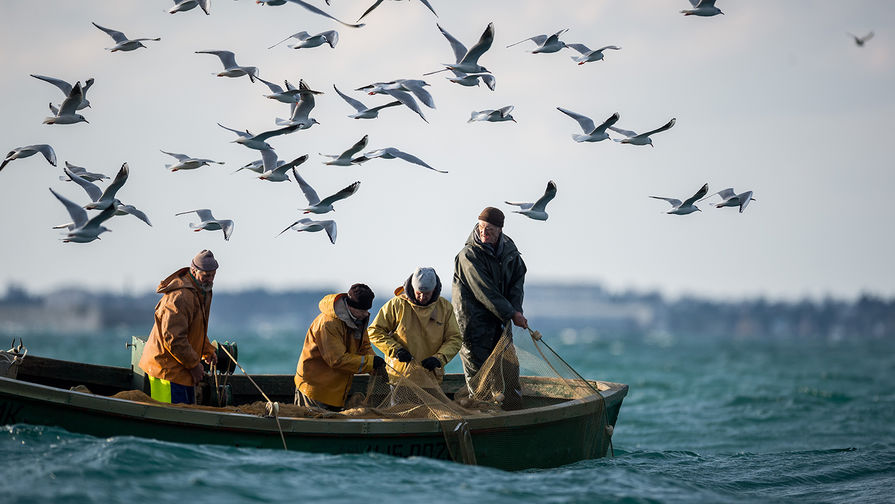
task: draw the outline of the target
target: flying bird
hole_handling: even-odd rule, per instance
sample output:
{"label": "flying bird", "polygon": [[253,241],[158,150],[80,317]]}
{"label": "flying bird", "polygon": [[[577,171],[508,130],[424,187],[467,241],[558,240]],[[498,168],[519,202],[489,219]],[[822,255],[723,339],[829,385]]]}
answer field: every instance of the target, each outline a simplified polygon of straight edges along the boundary
{"label": "flying bird", "polygon": [[294,168],[292,168],[293,175],[300,188],[308,202],[308,207],[301,209],[302,213],[306,213],[324,214],[334,210],[333,203],[346,198],[356,193],[360,185],[359,180],[353,183],[339,191],[321,200],[314,189],[302,178]]}
{"label": "flying bird", "polygon": [[197,6],[198,6],[203,10],[206,15],[209,15],[210,0],[174,0],[174,7],[168,10],[169,13],[174,14],[178,12],[183,12],[191,10]]}
{"label": "flying bird", "polygon": [[423,80],[415,79],[398,79],[388,82],[378,82],[355,89],[358,91],[366,91],[369,95],[380,94],[391,94],[390,92],[396,90],[410,92],[428,107],[434,109],[435,107],[434,101],[431,95],[424,87],[430,85]]}
{"label": "flying bird", "polygon": [[385,104],[374,107],[368,107],[358,100],[350,97],[343,93],[334,85],[333,87],[339,96],[355,109],[357,113],[349,115],[348,117],[356,119],[370,119],[377,118],[380,110],[394,106],[398,106],[402,104],[399,100],[392,101]]}
{"label": "flying bird", "polygon": [[44,156],[47,161],[53,166],[57,166],[57,160],[56,155],[52,147],[46,144],[36,144],[33,145],[18,147],[8,152],[6,156],[0,165],[0,170],[2,170],[7,164],[13,160],[29,157],[39,152]]}
{"label": "flying bird", "polygon": [[[110,178],[106,175],[101,173],[88,172],[86,168],[80,167],[72,164],[66,161],[65,164],[69,171],[73,172],[83,179],[92,182]],[[66,176],[59,176],[60,181],[74,181],[69,176],[65,175]]]}
{"label": "flying bird", "polygon": [[580,56],[572,56],[571,59],[581,65],[590,62],[598,61],[604,59],[603,51],[608,50],[621,50],[621,47],[613,45],[606,46],[593,50],[584,45],[575,43],[577,44],[567,44],[567,47],[575,50],[579,52]]}
{"label": "flying bird", "polygon": [[569,30],[566,28],[555,33],[549,36],[545,34],[533,36],[507,46],[505,47],[509,48],[527,41],[533,41],[537,46],[532,52],[533,54],[544,53],[554,53],[566,47],[566,45],[563,41],[559,40],[559,36]]}
{"label": "flying bird", "polygon": [[750,201],[755,201],[752,191],[748,191],[738,194],[734,192],[733,188],[726,188],[703,198],[698,201],[702,201],[710,198],[716,195],[720,196],[723,200],[718,203],[714,203],[716,208],[731,207],[739,207],[739,213],[743,213],[743,212]]}
{"label": "flying bird", "polygon": [[103,31],[111,37],[116,44],[115,46],[105,49],[112,52],[121,51],[132,51],[141,47],[147,47],[141,43],[144,41],[160,41],[160,38],[146,38],[128,39],[124,33],[111,29],[103,27],[93,22],[92,24],[99,29]]}
{"label": "flying bird", "polygon": [[674,126],[676,119],[672,118],[668,123],[656,129],[644,133],[638,134],[633,131],[621,129],[614,126],[609,126],[609,129],[625,136],[627,138],[619,139],[612,139],[616,142],[637,145],[648,145],[653,146],[652,140],[650,135],[667,130]]}
{"label": "flying bird", "polygon": [[546,210],[546,205],[555,197],[557,189],[555,181],[549,180],[544,195],[535,202],[515,202],[505,201],[506,204],[512,205],[520,207],[520,210],[514,210],[513,213],[519,213],[535,220],[545,221],[548,217]]}
{"label": "flying bird", "polygon": [[[354,24],[346,23],[331,15],[319,8],[303,0],[286,0],[296,4],[306,9],[311,12],[331,19],[345,26],[353,28],[360,28],[364,26],[364,23]],[[280,0],[256,0],[256,3],[273,6],[282,5],[286,2]],[[329,5],[329,1],[327,0],[327,5]]]}
{"label": "flying bird", "polygon": [[349,166],[356,163],[354,162],[353,157],[359,152],[366,147],[368,140],[368,134],[363,137],[350,148],[338,155],[320,154],[321,155],[331,158],[331,161],[324,162],[324,164],[334,166]]}
{"label": "flying bird", "polygon": [[708,193],[708,185],[706,182],[694,195],[682,202],[678,199],[654,196],[650,196],[650,198],[665,200],[672,205],[672,209],[666,212],[668,214],[685,215],[701,210],[693,204]]}
{"label": "flying bird", "polygon": [[332,220],[326,220],[316,221],[309,218],[302,218],[292,224],[279,233],[278,236],[291,229],[300,232],[304,231],[311,232],[316,232],[325,230],[332,244],[335,244],[337,235],[337,229],[336,222]]}
{"label": "flying bird", "polygon": [[198,223],[189,223],[189,228],[196,232],[203,230],[207,230],[212,231],[219,230],[223,231],[225,241],[229,241],[229,239],[232,234],[234,226],[234,221],[229,219],[215,219],[210,209],[198,209],[194,210],[176,213],[175,216],[187,214],[195,212],[200,220]]}
{"label": "flying bird", "polygon": [[576,120],[582,128],[584,134],[573,134],[572,137],[576,142],[597,142],[610,138],[606,130],[613,125],[619,120],[619,114],[615,113],[597,127],[590,118],[563,108],[557,106],[557,110]]}
{"label": "flying bird", "polygon": [[84,116],[77,113],[78,107],[82,102],[83,94],[80,82],[77,82],[68,96],[61,104],[58,109],[50,102],[49,107],[53,115],[44,119],[43,124],[74,124],[80,122],[88,122]]}
{"label": "flying bird", "polygon": [[483,73],[490,73],[487,69],[478,63],[478,59],[491,47],[494,37],[494,28],[493,22],[488,24],[485,30],[476,44],[468,49],[439,25],[437,26],[441,32],[449,42],[455,55],[456,62],[451,64],[444,64],[445,69],[427,73],[426,75],[446,70],[455,70],[466,74]]}
{"label": "flying bird", "polygon": [[101,224],[112,217],[116,210],[112,207],[108,207],[97,215],[89,219],[86,210],[80,206],[55,192],[50,188],[51,193],[64,205],[70,216],[73,222],[62,226],[58,226],[53,228],[60,228],[64,227],[68,229],[68,233],[62,242],[86,243],[99,239],[99,235],[110,230]]}
{"label": "flying bird", "polygon": [[339,38],[338,32],[334,30],[328,30],[311,36],[307,31],[301,31],[296,33],[269,47],[270,49],[292,38],[299,40],[299,43],[287,46],[293,49],[308,48],[317,47],[327,43],[331,48],[335,48]]}
{"label": "flying bird", "polygon": [[263,95],[264,97],[289,104],[299,103],[301,99],[300,90],[296,88],[287,80],[284,81],[286,87],[285,91],[281,86],[265,80],[255,75],[255,79],[265,84],[270,90],[271,94]]}
{"label": "flying bird", "polygon": [[179,163],[173,164],[166,164],[165,167],[173,172],[181,170],[187,170],[196,169],[202,166],[208,166],[209,163],[220,164],[224,164],[224,162],[220,162],[209,159],[201,158],[196,158],[183,154],[169,152],[161,150],[160,152],[171,156],[177,159]]}
{"label": "flying bird", "polygon": [[480,80],[485,83],[490,90],[494,91],[496,86],[496,80],[494,76],[486,73],[474,74],[468,74],[454,70],[452,70],[454,77],[446,77],[450,81],[467,87],[478,86]]}
{"label": "flying bird", "polygon": [[303,164],[310,156],[304,155],[297,158],[288,163],[279,159],[276,153],[272,150],[262,150],[262,170],[258,178],[265,181],[275,182],[288,181],[289,179],[286,172],[290,169]]}
{"label": "flying bird", "polygon": [[[358,22],[379,6],[384,0],[376,0],[374,4],[371,6],[358,18]],[[428,0],[419,0],[424,5],[434,14],[438,16],[434,9]]]}
{"label": "flying bird", "polygon": [[511,114],[511,111],[515,108],[512,106],[506,106],[496,110],[488,109],[480,111],[472,111],[470,119],[466,122],[482,121],[491,122],[516,121]]}
{"label": "flying bird", "polygon": [[315,107],[315,102],[314,94],[319,94],[319,92],[311,91],[307,88],[302,90],[303,81],[301,81],[299,91],[300,99],[298,103],[293,104],[290,117],[289,119],[275,118],[276,124],[291,129],[287,133],[297,130],[301,130],[310,128],[315,124],[321,124],[314,118],[309,118],[310,111]]}
{"label": "flying bird", "polygon": [[209,54],[217,56],[220,60],[225,70],[214,75],[221,77],[238,77],[247,75],[253,83],[258,72],[257,67],[251,66],[241,66],[236,63],[234,53],[230,51],[218,50],[204,50],[202,51],[195,51],[196,54]]}
{"label": "flying bird", "polygon": [[359,157],[352,160],[352,163],[356,164],[360,164],[375,158],[390,159],[401,159],[406,161],[429,169],[441,173],[447,173],[447,171],[438,170],[427,164],[419,158],[411,154],[404,152],[392,147],[388,147],[365,153]]}
{"label": "flying bird", "polygon": [[693,8],[679,11],[686,16],[693,15],[704,17],[714,16],[718,14],[725,14],[715,6],[715,0],[689,0],[691,5]]}
{"label": "flying bird", "polygon": [[860,37],[850,33],[847,34],[852,37],[855,43],[859,47],[863,47],[865,43],[869,40],[874,36],[874,32],[870,31],[866,36]]}
{"label": "flying bird", "polygon": [[217,123],[221,127],[237,134],[238,138],[232,142],[238,143],[251,149],[262,150],[272,149],[274,148],[264,141],[272,137],[288,133],[295,130],[291,127],[287,127],[268,131],[255,135],[251,134],[248,130],[242,131],[230,128]]}
{"label": "flying bird", "polygon": [[67,168],[63,169],[68,177],[83,188],[90,198],[91,202],[83,206],[87,210],[97,209],[102,210],[110,207],[114,209],[114,215],[120,215],[131,214],[150,226],[152,225],[145,213],[133,206],[123,203],[116,197],[118,192],[128,179],[129,173],[129,167],[127,163],[123,163],[114,180],[107,186],[105,190],[101,190],[97,185],[81,177]]}
{"label": "flying bird", "polygon": [[[54,85],[60,89],[67,99],[72,94],[73,86],[67,82],[56,78],[34,74],[29,74],[33,77],[44,81]],[[81,101],[75,109],[80,110],[91,106],[86,97],[87,90],[94,84],[94,78],[90,78],[85,81],[85,85],[81,87]]]}

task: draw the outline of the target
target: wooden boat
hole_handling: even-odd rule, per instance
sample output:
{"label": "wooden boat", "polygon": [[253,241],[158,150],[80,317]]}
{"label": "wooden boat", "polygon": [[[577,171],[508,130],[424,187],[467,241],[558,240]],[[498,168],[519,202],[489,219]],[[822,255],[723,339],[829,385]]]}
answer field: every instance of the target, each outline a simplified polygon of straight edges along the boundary
{"label": "wooden boat", "polygon": [[[470,462],[507,470],[555,467],[586,459],[606,456],[619,410],[628,389],[627,385],[607,382],[589,382],[601,392],[578,400],[551,396],[556,384],[547,377],[521,377],[525,393],[523,410],[468,416],[458,423],[426,419],[361,418],[299,418],[260,416],[229,411],[171,406],[151,401],[139,402],[109,396],[143,386],[143,377],[134,363],[129,368],[86,364],[27,355],[18,366],[13,378],[0,374],[0,424],[22,423],[55,426],[74,432],[103,437],[129,435],[176,442],[282,449],[335,454],[376,452],[399,456],[419,456]],[[251,376],[271,400],[291,405],[294,391],[293,375],[255,375]],[[233,405],[246,404],[262,400],[254,385],[243,375],[229,376]],[[442,389],[450,396],[465,385],[462,374],[446,375]],[[361,391],[367,386],[368,375],[356,375],[351,389]],[[71,391],[71,387],[84,386],[91,392]],[[475,451],[460,456],[465,447]]]}

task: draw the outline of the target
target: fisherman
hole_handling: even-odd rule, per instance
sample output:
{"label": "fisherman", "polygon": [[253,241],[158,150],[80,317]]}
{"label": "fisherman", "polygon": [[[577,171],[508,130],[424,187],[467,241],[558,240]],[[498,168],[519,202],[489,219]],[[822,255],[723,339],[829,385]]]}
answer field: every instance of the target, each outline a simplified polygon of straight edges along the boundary
{"label": "fisherman", "polygon": [[318,304],[320,312],[307,331],[294,379],[295,388],[294,404],[306,407],[315,407],[331,411],[342,411],[355,373],[384,372],[385,360],[374,354],[366,331],[374,294],[367,285],[358,283],[351,286],[347,293],[331,294],[324,297]]}
{"label": "fisherman", "polygon": [[[460,253],[456,256],[452,288],[452,302],[462,336],[463,345],[460,351],[467,387],[494,350],[504,331],[505,326],[511,321],[518,327],[527,328],[528,324],[522,310],[524,279],[527,269],[513,241],[502,232],[505,217],[502,211],[493,207],[486,207],[478,217],[478,221]],[[503,381],[506,385],[503,401],[503,409],[521,409],[522,394],[519,379],[518,362],[514,365],[502,367]]]}
{"label": "fisherman", "polygon": [[190,266],[179,269],[162,281],[156,289],[162,296],[155,308],[154,326],[143,351],[139,365],[149,378],[151,397],[159,402],[195,404],[195,386],[201,382],[205,373],[200,359],[210,364],[218,362],[215,350],[207,338],[208,322],[212,297],[212,289],[218,263],[210,250],[202,250],[192,260]]}
{"label": "fisherman", "polygon": [[[460,332],[450,301],[440,296],[442,285],[440,279],[432,267],[419,267],[406,280],[403,286],[397,288],[393,297],[379,311],[368,330],[369,339],[385,356],[390,368],[388,372],[394,384],[400,376],[406,376],[424,387],[432,382],[439,383],[443,380],[444,367],[458,352],[462,343]],[[421,366],[432,380],[428,380],[411,371],[411,363]]]}

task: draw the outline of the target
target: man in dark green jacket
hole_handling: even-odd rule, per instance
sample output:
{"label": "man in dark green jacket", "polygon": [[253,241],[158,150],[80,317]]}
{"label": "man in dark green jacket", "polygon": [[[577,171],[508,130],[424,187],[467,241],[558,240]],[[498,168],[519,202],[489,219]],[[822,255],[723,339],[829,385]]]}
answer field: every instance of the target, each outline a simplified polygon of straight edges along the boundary
{"label": "man in dark green jacket", "polygon": [[[502,335],[505,327],[510,321],[517,326],[527,328],[527,321],[522,312],[523,288],[526,267],[512,239],[502,233],[504,214],[497,208],[487,207],[480,214],[475,228],[469,237],[464,247],[456,257],[452,287],[452,302],[463,339],[463,344],[460,353],[463,364],[467,385],[491,354]],[[503,403],[504,409],[515,409],[521,407],[521,388],[518,381],[518,366],[503,377],[507,386]]]}

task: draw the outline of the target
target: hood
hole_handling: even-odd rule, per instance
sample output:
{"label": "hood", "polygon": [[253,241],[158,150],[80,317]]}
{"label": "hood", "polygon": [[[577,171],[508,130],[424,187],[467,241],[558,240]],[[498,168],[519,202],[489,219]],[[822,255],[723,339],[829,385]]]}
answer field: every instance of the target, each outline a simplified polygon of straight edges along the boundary
{"label": "hood", "polygon": [[198,292],[199,288],[191,277],[189,271],[189,267],[183,267],[162,280],[157,288],[157,293],[164,294],[172,292],[181,289],[190,289]]}
{"label": "hood", "polygon": [[412,279],[412,275],[408,277],[403,286],[396,288],[394,292],[395,296],[403,297],[413,304],[419,306],[428,306],[437,301],[441,295],[442,285],[440,278],[436,271],[436,285],[433,291],[433,294],[428,302],[424,304],[418,303],[413,295]]}

